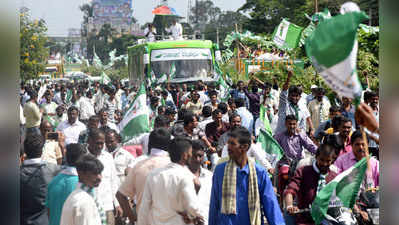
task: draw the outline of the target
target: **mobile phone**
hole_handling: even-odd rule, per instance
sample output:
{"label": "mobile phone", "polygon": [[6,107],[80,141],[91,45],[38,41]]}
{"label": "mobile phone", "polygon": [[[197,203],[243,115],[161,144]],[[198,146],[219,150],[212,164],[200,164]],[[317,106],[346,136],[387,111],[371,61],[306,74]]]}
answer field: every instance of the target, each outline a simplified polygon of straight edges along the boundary
{"label": "mobile phone", "polygon": [[56,140],[58,140],[58,133],[56,132],[48,132],[47,135],[47,139]]}

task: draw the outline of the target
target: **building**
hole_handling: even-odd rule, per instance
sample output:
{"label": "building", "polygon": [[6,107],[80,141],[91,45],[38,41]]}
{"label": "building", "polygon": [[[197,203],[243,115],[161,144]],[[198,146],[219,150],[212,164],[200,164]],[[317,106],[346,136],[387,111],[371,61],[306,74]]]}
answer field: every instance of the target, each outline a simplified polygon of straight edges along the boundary
{"label": "building", "polygon": [[90,32],[99,32],[101,28],[104,24],[110,24],[117,34],[132,34],[141,33],[140,26],[132,21],[133,17],[132,0],[93,0],[91,4],[93,8],[93,17],[89,18],[87,26],[87,30]]}

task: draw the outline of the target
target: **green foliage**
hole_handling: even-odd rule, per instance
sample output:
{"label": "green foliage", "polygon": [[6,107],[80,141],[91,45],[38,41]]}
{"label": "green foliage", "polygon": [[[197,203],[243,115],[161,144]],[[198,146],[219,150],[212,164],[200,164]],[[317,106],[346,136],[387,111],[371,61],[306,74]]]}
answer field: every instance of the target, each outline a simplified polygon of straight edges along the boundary
{"label": "green foliage", "polygon": [[81,71],[88,74],[92,76],[100,76],[103,72],[107,74],[112,80],[120,80],[126,78],[128,78],[128,68],[125,61],[123,60],[119,60],[115,62],[115,63],[112,67],[106,70],[93,66],[88,65],[85,63],[81,64]]}
{"label": "green foliage", "polygon": [[358,35],[359,49],[360,50],[362,50],[366,52],[371,52],[369,53],[373,54],[377,59],[379,55],[379,33],[368,33],[363,30],[364,29],[359,29]]}
{"label": "green foliage", "polygon": [[32,20],[27,12],[23,13],[20,13],[20,75],[22,80],[32,79],[37,78],[40,73],[44,72],[45,68],[46,61],[48,56],[48,50],[45,46],[47,39],[46,34],[47,28],[44,20]]}

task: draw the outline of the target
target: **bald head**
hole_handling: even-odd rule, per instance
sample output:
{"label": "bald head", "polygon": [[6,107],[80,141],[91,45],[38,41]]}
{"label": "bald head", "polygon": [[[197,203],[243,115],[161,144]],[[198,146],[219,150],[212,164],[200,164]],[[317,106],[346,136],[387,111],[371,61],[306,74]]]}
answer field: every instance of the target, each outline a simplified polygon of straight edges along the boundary
{"label": "bald head", "polygon": [[43,120],[40,126],[40,131],[43,137],[46,137],[46,134],[49,132],[53,132],[53,127],[49,121],[45,120]]}

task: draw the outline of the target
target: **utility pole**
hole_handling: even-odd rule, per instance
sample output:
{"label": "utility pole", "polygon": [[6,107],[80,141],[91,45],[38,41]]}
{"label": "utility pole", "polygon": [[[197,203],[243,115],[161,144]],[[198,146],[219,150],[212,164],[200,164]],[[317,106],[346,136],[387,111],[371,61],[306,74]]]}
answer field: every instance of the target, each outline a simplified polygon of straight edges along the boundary
{"label": "utility pole", "polygon": [[315,13],[319,12],[318,11],[318,0],[316,0],[314,1],[315,5]]}

